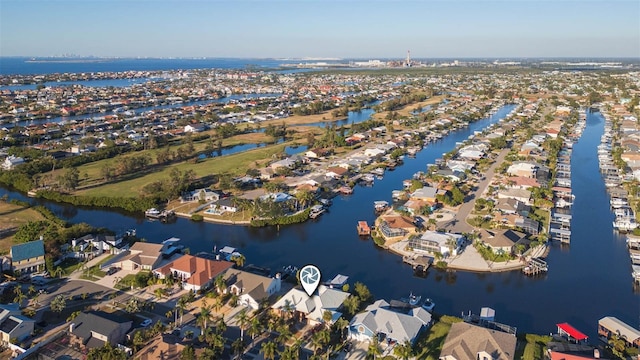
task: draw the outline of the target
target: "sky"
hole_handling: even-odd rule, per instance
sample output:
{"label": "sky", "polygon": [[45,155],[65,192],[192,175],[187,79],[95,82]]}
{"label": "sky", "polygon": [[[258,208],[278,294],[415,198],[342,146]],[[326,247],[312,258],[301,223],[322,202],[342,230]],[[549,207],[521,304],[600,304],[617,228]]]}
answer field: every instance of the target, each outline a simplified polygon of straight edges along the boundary
{"label": "sky", "polygon": [[413,58],[430,58],[597,57],[625,57],[640,58],[640,0],[506,0],[500,1],[466,0],[411,1],[395,0],[232,0],[184,0],[180,1],[146,0],[0,0],[0,56],[57,56],[65,54],[111,57],[241,57],[264,58],[404,58],[409,49]]}

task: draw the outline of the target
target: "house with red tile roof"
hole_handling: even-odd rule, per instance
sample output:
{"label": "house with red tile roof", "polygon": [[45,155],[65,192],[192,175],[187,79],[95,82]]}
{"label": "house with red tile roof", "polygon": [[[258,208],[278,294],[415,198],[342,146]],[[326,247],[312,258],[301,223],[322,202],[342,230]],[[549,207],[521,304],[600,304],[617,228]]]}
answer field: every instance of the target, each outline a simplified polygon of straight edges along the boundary
{"label": "house with red tile roof", "polygon": [[186,254],[170,263],[152,271],[153,273],[161,279],[170,276],[180,280],[184,289],[196,291],[210,286],[216,277],[224,274],[227,270],[233,266],[233,262],[218,260],[211,260]]}

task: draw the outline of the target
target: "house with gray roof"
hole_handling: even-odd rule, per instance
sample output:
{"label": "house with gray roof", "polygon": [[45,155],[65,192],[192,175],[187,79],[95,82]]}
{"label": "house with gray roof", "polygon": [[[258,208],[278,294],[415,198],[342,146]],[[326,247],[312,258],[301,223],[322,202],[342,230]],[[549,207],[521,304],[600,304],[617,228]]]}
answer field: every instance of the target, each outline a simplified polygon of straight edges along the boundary
{"label": "house with gray roof", "polygon": [[11,341],[11,339],[16,339],[20,342],[27,338],[33,333],[35,321],[21,314],[18,304],[13,303],[4,305],[0,304],[0,345],[8,345]]}
{"label": "house with gray roof", "polygon": [[515,335],[474,325],[463,322],[453,324],[445,340],[439,359],[442,360],[474,360],[481,359],[504,360],[513,360],[515,355],[516,345],[517,339]]}
{"label": "house with gray roof", "polygon": [[114,346],[124,341],[126,333],[131,329],[132,321],[119,316],[101,311],[81,312],[72,322],[69,326],[69,332],[72,336],[71,343],[79,345],[83,348],[94,348],[104,346],[107,342]]}
{"label": "house with gray roof", "polygon": [[45,256],[44,243],[42,239],[11,246],[10,255],[12,261],[12,268],[15,274],[17,272],[24,274],[25,273],[37,272],[44,268],[45,262]]}
{"label": "house with gray roof", "polygon": [[325,311],[329,311],[332,316],[331,323],[337,320],[342,314],[340,310],[344,302],[350,295],[349,293],[322,285],[317,288],[317,294],[309,297],[305,291],[299,288],[293,288],[276,302],[272,307],[275,311],[282,312],[291,312],[296,317],[307,320],[309,324],[314,325],[319,324],[324,322],[323,317]]}
{"label": "house with gray roof", "polygon": [[383,334],[386,338],[399,343],[407,341],[414,343],[421,331],[430,326],[432,321],[431,314],[426,310],[421,307],[417,307],[410,310],[406,313],[400,310],[392,308],[390,304],[384,300],[378,300],[366,308],[364,312],[355,315],[349,325],[349,338],[359,341],[369,341],[377,334]]}

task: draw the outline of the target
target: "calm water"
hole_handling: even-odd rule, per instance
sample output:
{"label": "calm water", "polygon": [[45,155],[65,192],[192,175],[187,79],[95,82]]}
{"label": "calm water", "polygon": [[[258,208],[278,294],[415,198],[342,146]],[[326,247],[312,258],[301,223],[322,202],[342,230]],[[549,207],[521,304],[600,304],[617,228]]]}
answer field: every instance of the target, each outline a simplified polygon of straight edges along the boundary
{"label": "calm water", "polygon": [[[164,224],[112,211],[84,209],[46,203],[58,215],[73,222],[87,222],[95,226],[121,230],[136,228],[139,235],[153,242],[160,242],[172,236],[180,237],[193,253],[227,245],[237,247],[246,255],[248,262],[270,267],[275,271],[288,263],[300,266],[310,262],[319,265],[326,279],[340,273],[350,276],[350,283],[361,281],[368,285],[376,297],[390,299],[407,295],[410,291],[434,298],[437,312],[456,315],[471,310],[477,314],[482,306],[492,306],[497,312],[496,320],[518,327],[519,332],[549,333],[555,331],[555,323],[567,321],[595,339],[597,319],[611,314],[637,327],[640,309],[640,296],[634,293],[630,276],[630,263],[623,239],[612,232],[608,199],[598,171],[596,148],[603,130],[603,118],[598,114],[589,114],[582,139],[574,146],[573,161],[582,165],[574,168],[573,178],[575,201],[572,245],[566,248],[554,247],[548,259],[550,271],[545,277],[529,278],[517,272],[490,274],[429,271],[426,278],[415,277],[410,267],[402,264],[401,258],[375,247],[372,242],[359,239],[354,228],[358,220],[374,221],[373,200],[390,200],[391,190],[402,188],[402,181],[417,171],[424,171],[427,164],[454,148],[456,142],[464,140],[475,131],[494,123],[507,114],[514,106],[507,106],[490,118],[479,121],[429,146],[414,159],[406,159],[405,164],[376,181],[373,187],[357,187],[352,196],[335,198],[333,207],[316,221],[284,227],[254,228],[227,226],[205,223],[194,223],[180,218],[173,224]],[[19,194],[10,193],[12,197],[23,197]],[[9,192],[1,189],[0,194]]]}
{"label": "calm water", "polygon": [[[154,80],[150,78],[136,78],[132,79],[113,79],[91,80],[70,81],[46,82],[41,84],[47,87],[62,87],[74,85],[79,85],[89,87],[112,87],[116,88],[127,87],[137,84],[142,84]],[[0,90],[9,90],[13,91],[26,90],[35,90],[39,84],[26,84],[24,85],[18,85],[0,86]]]}

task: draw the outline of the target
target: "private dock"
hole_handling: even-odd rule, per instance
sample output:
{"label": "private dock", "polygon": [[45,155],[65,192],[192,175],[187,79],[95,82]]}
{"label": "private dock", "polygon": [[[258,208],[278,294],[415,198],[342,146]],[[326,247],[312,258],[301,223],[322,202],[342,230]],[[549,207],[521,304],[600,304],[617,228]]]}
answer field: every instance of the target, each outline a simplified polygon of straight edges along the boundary
{"label": "private dock", "polygon": [[548,271],[548,267],[547,262],[539,258],[533,258],[528,262],[527,267],[523,268],[523,272],[525,275],[534,276],[540,274],[545,273]]}
{"label": "private dock", "polygon": [[405,256],[403,258],[403,262],[411,265],[414,270],[426,271],[434,261],[434,258],[428,256],[422,255]]}
{"label": "private dock", "polygon": [[360,236],[370,236],[371,232],[371,230],[366,221],[359,221],[357,225],[357,229],[359,237]]}

